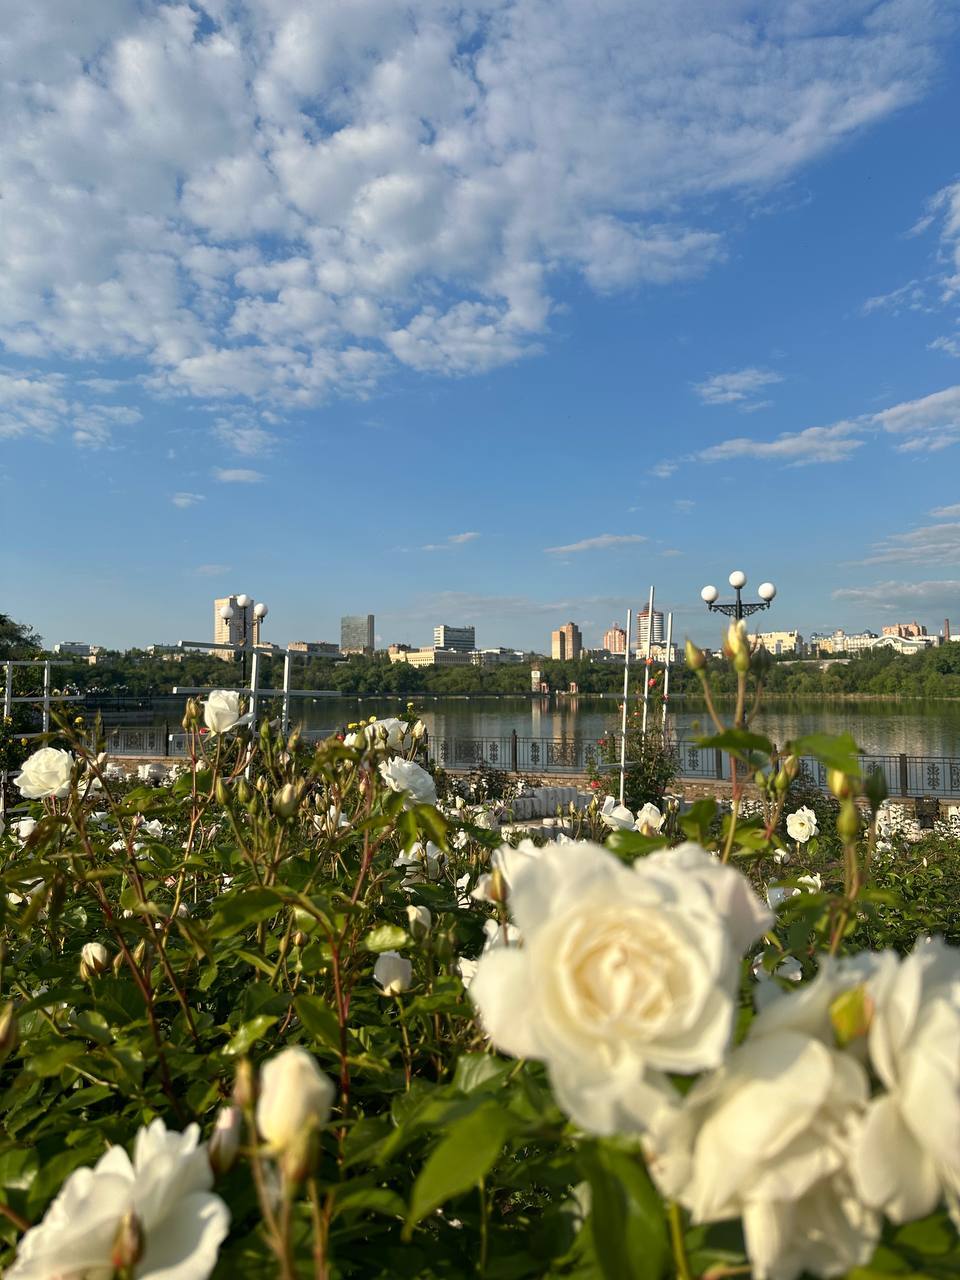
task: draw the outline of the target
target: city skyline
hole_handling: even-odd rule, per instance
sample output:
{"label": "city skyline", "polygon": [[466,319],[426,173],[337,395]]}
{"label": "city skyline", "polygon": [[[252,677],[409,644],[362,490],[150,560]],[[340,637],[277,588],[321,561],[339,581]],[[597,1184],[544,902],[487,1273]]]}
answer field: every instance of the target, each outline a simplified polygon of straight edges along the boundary
{"label": "city skyline", "polygon": [[426,639],[439,618],[482,628],[485,641],[532,649],[572,617],[590,648],[657,584],[657,607],[674,613],[675,636],[715,646],[722,625],[699,605],[699,589],[737,568],[780,589],[765,627],[855,631],[917,616],[931,629],[960,612],[960,507],[955,494],[960,422],[960,163],[953,125],[960,110],[960,47],[955,7],[945,0],[853,0],[839,9],[788,0],[767,15],[699,0],[445,8],[278,0],[269,6],[120,1],[63,12],[55,0],[40,0],[11,14],[4,36],[0,162],[0,536],[6,549],[0,608],[55,642],[73,634],[125,648],[193,636],[211,599],[252,585],[272,607],[264,636],[336,640],[340,613],[375,606],[381,642]]}

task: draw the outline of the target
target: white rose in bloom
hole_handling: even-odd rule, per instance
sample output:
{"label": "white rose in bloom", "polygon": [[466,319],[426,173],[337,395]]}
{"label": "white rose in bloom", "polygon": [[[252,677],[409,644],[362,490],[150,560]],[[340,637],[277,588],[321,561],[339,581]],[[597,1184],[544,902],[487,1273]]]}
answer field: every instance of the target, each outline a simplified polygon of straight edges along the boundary
{"label": "white rose in bloom", "polygon": [[168,1132],[159,1118],[137,1134],[132,1163],[122,1147],[112,1146],[92,1169],[83,1167],[71,1173],[40,1224],[30,1229],[21,1240],[14,1265],[5,1273],[7,1280],[52,1280],[56,1277],[112,1276],[116,1270],[110,1261],[119,1227],[126,1214],[134,1214],[143,1237],[143,1251],[132,1272],[138,1280],[206,1280],[216,1265],[218,1250],[230,1227],[230,1213],[221,1198],[211,1192],[213,1177],[204,1147],[198,1144],[199,1127],[193,1123],[182,1133]]}
{"label": "white rose in bloom", "polygon": [[665,816],[654,803],[647,802],[637,813],[635,826],[638,831],[650,835],[655,835],[660,832],[665,821]]}
{"label": "white rose in bloom", "polygon": [[635,817],[631,810],[624,805],[618,804],[612,796],[608,795],[604,799],[599,815],[602,822],[611,829],[635,830]]}
{"label": "white rose in bloom", "polygon": [[19,774],[14,780],[22,795],[29,799],[64,798],[69,795],[74,763],[74,757],[67,751],[45,746],[35,752],[25,761]]}
{"label": "white rose in bloom", "polygon": [[156,840],[162,839],[165,833],[163,825],[158,819],[150,820],[141,820],[137,827],[137,831]]}
{"label": "white rose in bloom", "polygon": [[240,724],[243,719],[241,712],[240,695],[237,691],[227,690],[214,690],[203,702],[203,716],[206,727],[213,733],[218,734],[226,732]]}
{"label": "white rose in bloom", "polygon": [[662,1072],[694,1072],[720,1064],[728,1046],[737,1002],[740,954],[772,921],[738,871],[714,863],[705,852],[689,845],[626,866],[598,844],[545,848],[517,871],[510,895],[511,915],[525,938],[523,948],[501,947],[484,954],[469,991],[493,1045],[509,1054],[545,1060],[559,1104],[585,1129],[602,1134],[641,1129],[672,1091]]}
{"label": "white rose in bloom", "polygon": [[437,796],[433,778],[415,762],[396,758],[380,762],[379,771],[385,783],[391,790],[403,793],[405,807],[410,808],[417,804],[437,805]]}
{"label": "white rose in bloom", "polygon": [[792,898],[800,896],[803,891],[814,894],[822,891],[822,879],[818,872],[811,875],[803,875],[796,878],[797,887],[778,885],[769,886],[766,893],[768,904],[772,910],[776,910],[782,903]]}
{"label": "white rose in bloom", "polygon": [[412,976],[412,963],[403,957],[396,951],[384,951],[378,958],[374,968],[373,975],[385,995],[399,995],[409,988]]}
{"label": "white rose in bloom", "polygon": [[[857,1197],[848,1170],[852,1140],[870,1092],[866,1072],[851,1054],[832,1049],[814,1036],[796,1029],[763,1029],[761,1013],[743,1044],[733,1051],[723,1067],[698,1081],[675,1113],[665,1114],[650,1141],[650,1169],[663,1194],[687,1206],[696,1224],[742,1217],[746,1246],[756,1280],[793,1280],[804,1272],[834,1277],[870,1260],[880,1232],[880,1217]],[[797,997],[783,996],[777,1003],[801,1004]]]}
{"label": "white rose in bloom", "polygon": [[274,1153],[282,1152],[299,1139],[310,1125],[322,1126],[328,1119],[336,1091],[332,1080],[320,1070],[313,1056],[302,1048],[294,1046],[283,1050],[265,1063],[260,1071],[260,1090],[256,1108],[256,1121],[259,1132]]}
{"label": "white rose in bloom", "polygon": [[37,820],[31,817],[26,817],[16,821],[12,825],[12,829],[20,843],[25,843],[37,826]]}
{"label": "white rose in bloom", "polygon": [[866,986],[875,1007],[868,1037],[871,1064],[886,1091],[869,1104],[866,1121],[855,1149],[852,1173],[860,1193],[868,1203],[882,1209],[894,1222],[901,1223],[930,1214],[945,1196],[955,1223],[960,1230],[960,953],[937,940],[917,943],[913,952],[901,961],[894,953],[883,953],[883,965]]}
{"label": "white rose in bloom", "polygon": [[791,860],[791,855],[788,850],[778,849],[773,852],[773,861],[779,865],[787,865]]}
{"label": "white rose in bloom", "polygon": [[813,810],[808,807],[804,806],[787,816],[786,823],[787,832],[790,838],[800,843],[805,843],[817,835],[819,831],[816,816]]}
{"label": "white rose in bloom", "polygon": [[416,939],[424,939],[429,933],[432,926],[432,917],[428,908],[421,905],[407,904],[406,909],[409,933]]}

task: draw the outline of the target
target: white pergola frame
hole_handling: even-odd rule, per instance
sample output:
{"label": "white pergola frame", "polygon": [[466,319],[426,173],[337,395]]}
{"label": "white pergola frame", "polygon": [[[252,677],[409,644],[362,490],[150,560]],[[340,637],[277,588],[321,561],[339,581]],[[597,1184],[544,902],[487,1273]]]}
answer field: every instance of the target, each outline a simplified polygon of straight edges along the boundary
{"label": "white pergola frame", "polygon": [[[84,700],[84,695],[56,694],[52,692],[52,667],[73,665],[68,659],[36,659],[8,660],[1,664],[5,670],[4,678],[3,715],[4,721],[11,718],[14,706],[20,704],[39,705],[42,709],[42,728],[40,732],[24,733],[17,736],[27,739],[34,739],[48,735],[50,731],[51,709],[53,705]],[[14,696],[13,687],[14,671],[16,667],[43,668],[42,693]],[[0,773],[0,814],[4,813],[6,786],[9,771],[3,769]]]}

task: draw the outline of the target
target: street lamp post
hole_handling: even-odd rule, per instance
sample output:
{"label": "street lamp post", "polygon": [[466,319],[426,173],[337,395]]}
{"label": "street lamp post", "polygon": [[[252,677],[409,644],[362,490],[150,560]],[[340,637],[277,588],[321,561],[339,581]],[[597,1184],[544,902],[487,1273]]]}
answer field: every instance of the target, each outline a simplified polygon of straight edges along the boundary
{"label": "street lamp post", "polygon": [[[267,604],[260,602],[255,604],[252,597],[244,593],[236,596],[236,603],[240,616],[241,634],[242,680],[246,684],[247,676],[247,653],[254,620],[261,623],[269,611]],[[219,616],[228,624],[236,615],[236,610],[228,603],[219,609]]]}
{"label": "street lamp post", "polygon": [[738,621],[751,614],[769,608],[776,594],[776,586],[770,582],[763,582],[756,590],[761,599],[756,602],[744,602],[741,593],[747,582],[746,575],[741,571],[734,571],[729,576],[729,584],[735,591],[736,597],[733,602],[718,602],[719,592],[714,585],[706,585],[701,592],[701,598],[706,604],[709,610],[721,613]]}

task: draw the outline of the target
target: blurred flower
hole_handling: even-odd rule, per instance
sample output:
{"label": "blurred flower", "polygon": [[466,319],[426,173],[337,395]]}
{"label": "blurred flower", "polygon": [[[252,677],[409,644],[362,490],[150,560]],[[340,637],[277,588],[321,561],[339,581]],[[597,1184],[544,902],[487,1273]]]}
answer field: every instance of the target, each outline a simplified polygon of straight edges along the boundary
{"label": "blurred flower", "polygon": [[443,851],[433,841],[428,841],[425,846],[422,841],[412,846],[410,850],[399,855],[395,860],[393,865],[404,870],[404,877],[400,886],[408,889],[418,884],[438,880],[441,873]]}
{"label": "blurred flower", "polygon": [[228,1172],[233,1165],[239,1152],[242,1133],[242,1114],[239,1107],[234,1105],[224,1105],[218,1112],[208,1145],[208,1159],[214,1174],[219,1177]]}
{"label": "blurred flower", "polygon": [[81,950],[80,973],[84,979],[103,973],[109,965],[110,955],[105,945],[98,942],[91,942],[84,945]]}
{"label": "blurred flower", "polygon": [[615,830],[635,830],[635,817],[631,810],[624,805],[618,804],[612,795],[607,795],[604,799],[599,815],[602,822],[608,827]]}
{"label": "blurred flower", "polygon": [[378,958],[374,967],[373,976],[385,995],[398,995],[407,990],[410,985],[412,974],[412,963],[403,957],[396,951],[384,951]]}
{"label": "blurred flower", "polygon": [[348,747],[371,746],[381,746],[393,749],[400,748],[408,731],[406,723],[394,717],[379,720],[374,719],[357,732],[350,733],[344,737],[344,745]]}
{"label": "blurred flower", "polygon": [[429,934],[432,926],[432,917],[428,908],[421,905],[407,904],[406,911],[409,932],[416,939],[421,940]]}
{"label": "blurred flower", "polygon": [[635,826],[638,831],[646,835],[657,835],[661,830],[665,821],[665,816],[655,804],[647,801],[637,813]]}
{"label": "blurred flower", "polygon": [[300,1138],[305,1128],[326,1124],[336,1093],[332,1080],[320,1070],[315,1059],[305,1049],[295,1046],[283,1050],[265,1062],[260,1071],[260,1089],[256,1109],[256,1121],[259,1132],[274,1154],[285,1151]]}
{"label": "blurred flower", "polygon": [[14,780],[22,795],[29,799],[64,798],[69,795],[75,758],[67,751],[45,746],[30,755],[24,763],[20,772]]}
{"label": "blurred flower", "polygon": [[12,825],[12,829],[16,837],[20,843],[25,843],[37,826],[37,820],[31,817],[26,817],[15,821]]}
{"label": "blurred flower", "polygon": [[55,1277],[112,1276],[116,1269],[116,1244],[131,1241],[138,1259],[132,1272],[138,1280],[155,1280],[176,1275],[177,1280],[206,1280],[216,1265],[218,1250],[229,1229],[230,1214],[222,1199],[210,1191],[213,1179],[205,1149],[198,1144],[199,1128],[193,1123],[183,1133],[169,1132],[158,1118],[136,1135],[133,1163],[121,1146],[110,1147],[93,1169],[80,1167],[69,1176],[40,1224],[30,1229],[21,1239],[15,1261],[5,1274],[8,1280],[51,1280]]}

